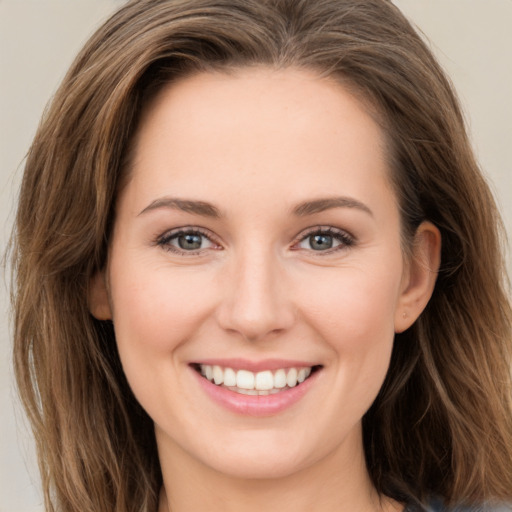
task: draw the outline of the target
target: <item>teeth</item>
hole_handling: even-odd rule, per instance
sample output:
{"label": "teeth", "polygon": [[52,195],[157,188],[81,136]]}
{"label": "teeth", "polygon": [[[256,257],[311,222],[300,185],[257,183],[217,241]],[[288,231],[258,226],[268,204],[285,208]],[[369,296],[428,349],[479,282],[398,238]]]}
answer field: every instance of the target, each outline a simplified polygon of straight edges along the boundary
{"label": "teeth", "polygon": [[290,387],[294,387],[297,383],[297,379],[298,373],[296,369],[297,368],[291,368],[288,372],[286,381],[288,386]]}
{"label": "teeth", "polygon": [[286,373],[284,369],[279,369],[274,375],[274,387],[280,389],[285,387],[287,382],[287,380]]}
{"label": "teeth", "polygon": [[224,375],[223,384],[228,387],[231,386],[233,387],[236,386],[236,373],[233,369],[229,368],[225,368]]}
{"label": "teeth", "polygon": [[221,385],[242,394],[257,395],[263,395],[274,394],[285,388],[291,388],[303,382],[311,373],[312,368],[308,367],[280,369],[274,372],[267,370],[255,373],[247,370],[235,370],[231,368],[223,368],[219,366],[204,365],[200,365],[201,374],[207,379],[217,385]]}
{"label": "teeth", "polygon": [[224,377],[224,373],[221,367],[217,366],[213,366],[213,379],[215,384],[219,385],[224,382],[223,381]]}
{"label": "teeth", "polygon": [[255,388],[259,390],[271,390],[274,386],[274,377],[270,371],[263,371],[256,374],[255,384]]}
{"label": "teeth", "polygon": [[243,370],[238,370],[236,377],[236,386],[243,389],[250,390],[254,389],[255,379],[255,374],[249,371]]}

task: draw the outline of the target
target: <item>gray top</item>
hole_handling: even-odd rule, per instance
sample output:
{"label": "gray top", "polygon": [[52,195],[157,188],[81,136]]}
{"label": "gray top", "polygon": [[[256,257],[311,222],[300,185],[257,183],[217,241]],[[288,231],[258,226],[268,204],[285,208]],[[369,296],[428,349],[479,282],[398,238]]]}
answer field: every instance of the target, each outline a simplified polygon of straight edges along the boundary
{"label": "gray top", "polygon": [[507,504],[493,505],[485,504],[477,506],[465,507],[460,506],[453,508],[448,508],[444,506],[441,500],[433,499],[425,508],[421,509],[414,505],[407,505],[403,512],[512,512],[512,504]]}

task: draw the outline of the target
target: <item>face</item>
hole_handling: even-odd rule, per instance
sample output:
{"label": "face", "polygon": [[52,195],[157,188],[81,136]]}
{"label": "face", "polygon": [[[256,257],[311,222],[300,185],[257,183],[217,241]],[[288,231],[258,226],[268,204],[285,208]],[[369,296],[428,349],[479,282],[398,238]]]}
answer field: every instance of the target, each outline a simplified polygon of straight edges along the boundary
{"label": "face", "polygon": [[139,126],[131,175],[118,200],[116,218],[105,279],[108,301],[98,278],[91,311],[99,318],[112,318],[124,371],[138,400],[154,421],[160,453],[178,457],[229,475],[253,477],[283,476],[315,465],[329,457],[345,462],[362,455],[361,419],[377,395],[387,371],[395,332],[407,328],[417,315],[413,296],[418,284],[403,257],[400,239],[400,221],[395,195],[391,187],[381,130],[362,105],[338,84],[304,71],[259,68],[224,74],[209,73],[189,77],[163,90],[147,109]]}

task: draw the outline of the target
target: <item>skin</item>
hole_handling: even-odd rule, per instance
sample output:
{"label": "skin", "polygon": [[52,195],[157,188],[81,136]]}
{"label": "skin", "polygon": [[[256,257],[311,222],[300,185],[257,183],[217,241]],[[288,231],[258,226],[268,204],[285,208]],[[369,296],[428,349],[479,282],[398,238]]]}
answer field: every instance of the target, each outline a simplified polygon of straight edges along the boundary
{"label": "skin", "polygon": [[[406,261],[401,245],[399,212],[389,178],[383,134],[364,106],[338,84],[300,69],[274,70],[262,67],[219,73],[197,74],[165,88],[146,109],[138,130],[131,175],[119,198],[107,269],[93,278],[90,310],[99,319],[113,319],[122,365],[135,395],[154,421],[164,480],[160,511],[339,511],[401,510],[401,505],[378,496],[369,479],[364,460],[360,420],[377,395],[387,372],[395,332],[403,331],[416,320],[431,296],[439,261],[440,239],[438,229],[426,222],[419,227],[412,259]],[[238,357],[254,361],[271,358],[298,360],[322,366],[312,386],[298,402],[277,414],[259,418],[235,413],[213,402],[200,386],[190,363],[214,357]],[[179,250],[178,238],[164,237],[184,227],[198,229],[204,234],[200,251]],[[328,227],[336,233],[323,233],[335,246],[327,250],[313,250],[310,235]],[[317,211],[295,212],[299,204],[342,197],[346,200]],[[209,203],[219,212],[183,207],[168,198]]]}

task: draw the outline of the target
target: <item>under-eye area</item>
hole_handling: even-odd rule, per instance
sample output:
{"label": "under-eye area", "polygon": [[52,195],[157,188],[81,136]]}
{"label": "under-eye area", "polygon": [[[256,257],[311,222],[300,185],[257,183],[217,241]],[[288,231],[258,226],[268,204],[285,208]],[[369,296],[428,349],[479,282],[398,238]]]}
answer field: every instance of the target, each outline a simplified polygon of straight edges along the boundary
{"label": "under-eye area", "polygon": [[276,394],[290,389],[300,385],[313,374],[321,369],[322,365],[318,365],[307,367],[297,367],[283,368],[275,370],[267,370],[256,372],[243,369],[235,369],[228,367],[224,367],[217,365],[211,365],[194,363],[191,366],[203,377],[214,384],[228,389],[237,393],[249,395],[263,395]]}

